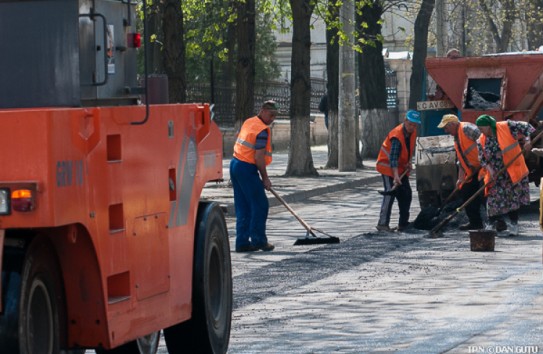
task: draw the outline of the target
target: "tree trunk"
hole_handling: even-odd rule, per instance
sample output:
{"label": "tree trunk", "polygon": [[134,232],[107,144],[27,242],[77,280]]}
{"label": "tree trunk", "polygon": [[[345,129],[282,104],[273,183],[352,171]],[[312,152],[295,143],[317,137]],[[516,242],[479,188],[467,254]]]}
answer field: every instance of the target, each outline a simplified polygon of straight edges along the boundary
{"label": "tree trunk", "polygon": [[360,125],[362,148],[362,157],[375,157],[381,146],[382,142],[391,128],[395,126],[397,122],[394,117],[388,114],[387,105],[386,76],[384,60],[382,53],[383,46],[381,41],[376,40],[381,34],[382,27],[380,23],[383,9],[379,1],[374,1],[372,5],[364,5],[356,17],[357,27],[361,38],[373,41],[362,47],[362,52],[357,55],[358,63],[360,102]]}
{"label": "tree trunk", "polygon": [[311,44],[310,31],[311,17],[314,6],[314,1],[310,0],[290,0],[293,17],[292,52],[291,67],[291,94],[290,117],[291,134],[290,139],[290,149],[286,173],[287,176],[314,176],[319,175],[314,167],[310,147],[310,95],[311,91],[310,74],[310,48]]}
{"label": "tree trunk", "polygon": [[238,56],[236,70],[236,101],[235,108],[236,112],[235,121],[236,128],[240,128],[243,121],[247,118],[254,115],[254,97],[255,65],[255,0],[247,0],[239,5],[237,32]]}
{"label": "tree trunk", "polygon": [[163,53],[165,71],[168,77],[169,94],[170,102],[175,103],[181,103],[186,101],[185,57],[185,49],[183,35],[183,14],[180,0],[165,0],[164,4],[163,17],[164,48]]}
{"label": "tree trunk", "polygon": [[[328,113],[328,158],[326,168],[333,169],[338,168],[338,103],[339,81],[339,55],[338,32],[335,27],[327,25],[326,34],[327,47],[326,62],[327,77]],[[330,2],[328,8],[332,21],[339,19],[339,11],[335,3]]]}
{"label": "tree trunk", "polygon": [[423,0],[414,25],[414,48],[412,68],[412,72],[410,80],[410,86],[409,109],[416,109],[417,102],[421,100],[424,77],[424,66],[427,53],[428,31],[430,21],[435,3],[435,0]]}
{"label": "tree trunk", "polygon": [[165,72],[164,67],[164,60],[162,54],[161,42],[163,44],[163,37],[162,39],[163,31],[162,29],[163,25],[163,18],[162,13],[164,5],[159,2],[158,3],[154,3],[148,7],[147,31],[150,35],[146,38],[150,38],[152,34],[156,34],[157,39],[146,44],[149,46],[148,51],[148,66],[149,74],[162,74]]}
{"label": "tree trunk", "polygon": [[361,139],[363,143],[362,150],[362,157],[376,158],[378,154],[384,139],[389,132],[398,124],[395,120],[394,114],[390,113],[385,109],[370,109],[362,110],[360,115],[361,125]]}

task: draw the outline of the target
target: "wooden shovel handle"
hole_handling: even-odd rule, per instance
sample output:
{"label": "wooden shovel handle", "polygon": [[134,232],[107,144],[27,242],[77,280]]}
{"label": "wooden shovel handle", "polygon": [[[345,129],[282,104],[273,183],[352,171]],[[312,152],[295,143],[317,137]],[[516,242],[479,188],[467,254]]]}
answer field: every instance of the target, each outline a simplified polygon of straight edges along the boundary
{"label": "wooden shovel handle", "polygon": [[[480,194],[481,194],[488,185],[496,180],[498,176],[505,172],[515,161],[519,157],[523,155],[524,151],[522,149],[519,153],[501,169],[498,171],[492,180],[486,183],[481,187],[465,202],[459,207],[452,214],[437,225],[431,230],[431,234],[434,234],[451,220],[455,216],[475,199]],[[532,144],[538,140],[543,136],[543,131],[542,131],[532,140]]]}

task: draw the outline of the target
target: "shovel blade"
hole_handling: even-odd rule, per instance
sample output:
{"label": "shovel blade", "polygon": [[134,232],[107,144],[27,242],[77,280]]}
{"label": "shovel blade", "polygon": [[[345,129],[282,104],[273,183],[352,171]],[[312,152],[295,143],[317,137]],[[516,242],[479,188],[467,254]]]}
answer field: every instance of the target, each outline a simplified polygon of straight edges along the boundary
{"label": "shovel blade", "polygon": [[394,189],[390,189],[392,190],[384,191],[378,191],[378,193],[385,196],[396,195],[397,191]]}
{"label": "shovel blade", "polygon": [[431,231],[428,236],[428,238],[434,239],[437,238],[441,238],[443,236],[443,232],[439,230],[434,230],[436,231]]}

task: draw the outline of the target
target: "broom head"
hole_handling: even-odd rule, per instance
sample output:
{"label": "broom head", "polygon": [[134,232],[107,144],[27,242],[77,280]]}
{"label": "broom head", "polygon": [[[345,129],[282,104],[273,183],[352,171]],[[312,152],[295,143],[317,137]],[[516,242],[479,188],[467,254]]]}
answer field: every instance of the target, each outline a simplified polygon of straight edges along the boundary
{"label": "broom head", "polygon": [[310,237],[300,238],[295,241],[294,245],[306,245],[325,244],[335,244],[340,242],[339,238],[337,237],[332,236],[330,237]]}

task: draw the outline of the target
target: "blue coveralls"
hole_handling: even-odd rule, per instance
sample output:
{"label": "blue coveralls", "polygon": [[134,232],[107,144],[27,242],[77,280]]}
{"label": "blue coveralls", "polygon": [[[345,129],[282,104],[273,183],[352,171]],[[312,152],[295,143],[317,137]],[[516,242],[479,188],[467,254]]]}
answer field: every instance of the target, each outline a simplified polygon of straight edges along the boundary
{"label": "blue coveralls", "polygon": [[234,193],[234,200],[236,216],[236,249],[247,246],[252,245],[256,247],[260,247],[267,244],[266,227],[266,223],[268,215],[269,205],[265,190],[256,165],[239,160],[234,157],[230,163],[230,177],[233,185]]}

